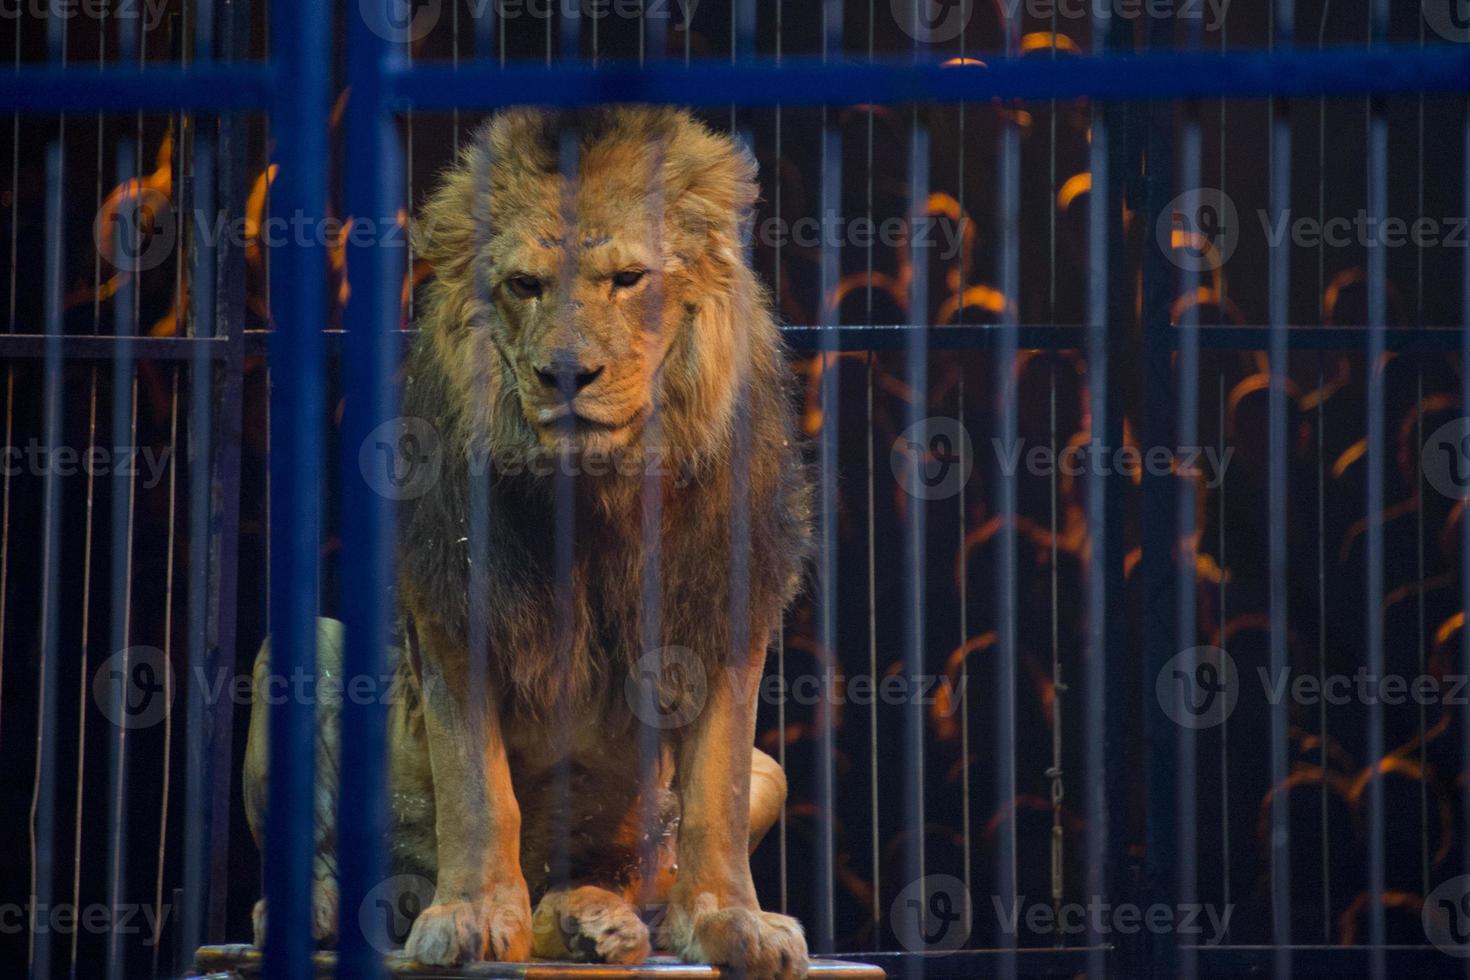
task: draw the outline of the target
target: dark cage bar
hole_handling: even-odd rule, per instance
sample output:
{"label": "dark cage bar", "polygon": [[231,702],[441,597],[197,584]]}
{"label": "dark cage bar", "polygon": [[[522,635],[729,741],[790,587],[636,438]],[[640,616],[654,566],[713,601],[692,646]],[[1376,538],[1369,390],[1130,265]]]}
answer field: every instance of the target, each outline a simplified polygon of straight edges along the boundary
{"label": "dark cage bar", "polygon": [[[365,0],[270,5],[262,0],[1,2],[0,186],[6,306],[0,532],[0,796],[20,818],[0,851],[0,959],[5,977],[743,976],[760,972],[659,957],[644,965],[414,965],[402,948],[436,888],[385,842],[411,803],[396,782],[401,663],[422,664],[420,631],[399,603],[406,507],[444,460],[404,403],[419,326],[436,313],[429,202],[465,166],[489,197],[495,159],[475,157],[484,122],[516,106],[560,113],[550,181],[582,174],[588,151],[572,127],[611,103],[682,107],[754,162],[755,196],[727,259],[752,272],[779,328],[785,392],[811,497],[811,546],[754,693],[754,747],[785,770],[786,799],[749,861],[760,908],[799,920],[817,977],[1470,975],[1470,373],[1470,20],[1458,0],[1096,3],[905,0]],[[660,554],[679,509],[666,473],[644,472],[637,499],[637,669],[598,681],[639,720],[633,767],[647,779],[672,741],[657,679],[690,665],[668,638],[682,585]],[[755,395],[740,382],[723,466],[731,540],[704,557],[728,585],[728,640],[737,668],[762,641],[748,611],[774,571],[761,564]],[[505,614],[486,600],[506,539],[494,468],[471,469],[458,525],[468,645],[486,648]],[[570,650],[585,521],[576,474],[547,478],[548,646]],[[657,798],[634,807],[637,911],[659,936]],[[547,806],[571,814],[588,776],[566,760],[578,717],[548,723]],[[563,822],[545,844],[547,879],[565,882],[578,829]],[[543,384],[579,388],[603,370],[552,364]],[[474,659],[453,697],[487,699],[488,668]],[[644,331],[668,322],[661,293]],[[489,232],[491,199],[467,218]]]}

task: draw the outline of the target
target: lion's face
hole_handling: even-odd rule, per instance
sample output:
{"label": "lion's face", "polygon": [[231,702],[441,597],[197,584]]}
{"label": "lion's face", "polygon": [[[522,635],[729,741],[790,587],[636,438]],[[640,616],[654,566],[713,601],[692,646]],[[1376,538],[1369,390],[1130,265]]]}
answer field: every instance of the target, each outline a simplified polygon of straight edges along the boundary
{"label": "lion's face", "polygon": [[[589,174],[571,194],[579,205],[566,215],[556,214],[563,179],[546,180],[546,207],[539,215],[524,212],[499,239],[482,273],[497,312],[490,329],[513,380],[521,410],[543,446],[564,445],[585,449],[618,448],[637,438],[659,399],[658,372],[671,339],[677,334],[681,296],[669,296],[669,286],[681,287],[680,277],[668,268],[650,221],[636,214],[625,188],[605,188],[606,181]],[[618,191],[625,195],[610,207],[608,194]]]}
{"label": "lion's face", "polygon": [[[544,448],[609,451],[638,443],[661,452],[709,453],[727,431],[737,388],[749,369],[748,340],[755,325],[775,336],[740,244],[740,223],[755,199],[753,162],[736,145],[679,111],[621,107],[582,114],[504,112],[483,130],[425,208],[423,252],[436,269],[423,324],[464,403],[471,437],[497,450]],[[657,417],[663,444],[651,448],[645,436]]]}

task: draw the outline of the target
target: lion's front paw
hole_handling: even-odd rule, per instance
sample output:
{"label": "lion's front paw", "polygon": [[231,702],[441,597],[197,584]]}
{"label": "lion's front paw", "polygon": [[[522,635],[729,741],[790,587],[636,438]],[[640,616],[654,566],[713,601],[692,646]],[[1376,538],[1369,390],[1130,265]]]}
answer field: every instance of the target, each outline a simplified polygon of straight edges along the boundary
{"label": "lion's front paw", "polygon": [[447,966],[476,960],[523,961],[530,958],[532,941],[531,918],[528,898],[523,886],[518,889],[503,889],[481,900],[456,900],[437,902],[424,910],[413,923],[405,949],[410,959],[426,965]]}
{"label": "lion's front paw", "polygon": [[607,890],[593,886],[584,886],[568,891],[550,891],[538,905],[534,923],[536,939],[534,952],[537,956],[585,962],[601,962],[630,965],[642,962],[651,952],[648,928],[624,898]]}
{"label": "lion's front paw", "polygon": [[798,980],[808,973],[809,957],[803,931],[796,919],[784,915],[739,907],[718,908],[713,896],[701,895],[691,908],[673,907],[667,922],[669,945],[684,960],[730,967],[747,980]]}

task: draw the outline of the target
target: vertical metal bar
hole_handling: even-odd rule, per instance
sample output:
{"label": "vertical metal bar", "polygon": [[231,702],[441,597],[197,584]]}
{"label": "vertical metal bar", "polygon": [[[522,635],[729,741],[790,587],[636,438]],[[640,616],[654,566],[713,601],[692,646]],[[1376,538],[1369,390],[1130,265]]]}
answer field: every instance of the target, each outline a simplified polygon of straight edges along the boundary
{"label": "vertical metal bar", "polygon": [[[1175,533],[1177,481],[1172,474],[1144,474],[1139,522],[1142,536],[1140,564],[1145,645],[1142,685],[1146,692],[1180,649],[1175,598],[1177,590]],[[1174,444],[1174,418],[1177,408],[1170,312],[1175,284],[1170,236],[1145,235],[1142,317],[1143,350],[1141,443],[1145,451]],[[1146,834],[1144,887],[1148,902],[1175,907],[1179,845],[1177,810],[1179,776],[1174,748],[1178,745],[1179,728],[1168,716],[1158,698],[1144,697],[1145,795]],[[1174,106],[1158,99],[1140,108],[1147,123],[1142,182],[1144,229],[1154,229],[1174,196]],[[1177,936],[1168,931],[1144,936],[1150,967],[1155,975],[1173,975],[1178,971]],[[1170,7],[1168,16],[1153,17],[1148,25],[1147,42],[1151,49],[1166,49],[1172,46],[1175,24]]]}
{"label": "vertical metal bar", "polygon": [[[214,448],[206,622],[208,664],[216,677],[222,671],[233,676],[235,665],[239,534],[240,470],[246,304],[242,247],[227,240],[218,244],[212,276],[217,297],[213,332],[226,338],[226,355],[221,366],[216,443]],[[208,851],[208,870],[195,868],[200,890],[208,897],[205,918],[192,933],[186,928],[184,938],[225,940],[226,890],[206,887],[204,882],[229,880],[230,807],[234,788],[233,753],[234,704],[232,698],[217,698],[209,708],[209,757],[201,777],[209,783],[209,815],[204,844]],[[236,216],[244,211],[246,122],[242,113],[220,116],[218,140],[218,202],[223,215]],[[223,56],[233,62],[247,57],[250,40],[251,0],[230,0],[223,8],[219,47]],[[268,271],[269,251],[263,257]]]}
{"label": "vertical metal bar", "polygon": [[[399,361],[400,290],[406,262],[401,236],[384,234],[396,221],[401,184],[399,139],[382,90],[383,69],[396,48],[370,27],[366,16],[350,17],[348,71],[352,94],[346,114],[346,203],[348,213],[368,221],[377,232],[364,244],[349,243],[353,285],[348,305],[343,351],[344,387],[351,394],[345,404],[341,459],[343,552],[341,580],[344,633],[342,680],[348,691],[359,683],[371,691],[388,672],[386,658],[396,607],[394,600],[395,515],[392,501],[376,491],[359,465],[359,450],[375,431],[399,414],[393,377]],[[371,979],[385,976],[382,956],[360,929],[358,911],[389,870],[383,847],[387,824],[387,702],[381,698],[346,698],[342,701],[336,862],[340,895],[338,977]],[[384,0],[384,25],[390,21]]]}
{"label": "vertical metal bar", "polygon": [[[1177,824],[1179,833],[1176,888],[1181,908],[1194,904],[1197,888],[1197,737],[1194,729],[1178,725],[1175,746]],[[1192,475],[1177,475],[1174,521],[1177,546],[1175,601],[1175,631],[1181,648],[1194,650],[1198,633],[1195,595],[1196,573],[1196,483]],[[1187,304],[1178,327],[1179,347],[1176,360],[1178,373],[1176,446],[1191,447],[1198,443],[1200,360],[1198,304]],[[1185,106],[1181,138],[1180,187],[1199,189],[1201,173],[1201,136],[1196,103]],[[1178,961],[1179,976],[1187,978],[1197,975],[1197,956],[1192,946],[1181,944]],[[1196,292],[1198,274],[1190,263],[1180,270],[1180,296]],[[1193,675],[1195,664],[1184,667]]]}
{"label": "vertical metal bar", "polygon": [[[1287,383],[1289,368],[1287,341],[1290,291],[1290,241],[1285,239],[1270,250],[1268,272],[1268,303],[1270,314],[1270,385],[1268,391],[1268,583],[1270,634],[1269,639],[1272,676],[1284,676],[1289,664],[1288,636],[1287,439]],[[1272,789],[1270,813],[1270,889],[1274,973],[1278,976],[1291,975],[1291,873],[1289,827],[1289,795],[1285,790],[1288,771],[1289,706],[1283,698],[1272,705],[1270,727],[1270,764]],[[1290,204],[1291,170],[1291,133],[1287,102],[1272,98],[1271,107],[1269,194],[1274,221],[1287,221]],[[1274,0],[1273,50],[1289,49],[1292,45],[1294,0]]]}
{"label": "vertical metal bar", "polygon": [[[918,882],[926,878],[925,713],[921,698],[910,696],[904,702],[903,728],[904,780],[904,864],[907,881]],[[904,663],[908,678],[921,678],[927,671],[925,613],[927,581],[925,557],[927,521],[926,500],[916,495],[907,500],[908,510],[903,536],[904,602]],[[928,337],[924,327],[928,321],[928,256],[918,234],[911,234],[908,311],[911,327],[905,342],[905,379],[909,392],[905,422],[906,430],[920,431],[928,411]],[[929,191],[930,157],[929,132],[919,119],[917,103],[912,109],[909,155],[909,224],[916,232],[924,218]],[[925,968],[921,957],[908,959],[908,976],[922,976]],[[928,889],[922,888],[919,900],[928,902]],[[926,437],[922,451],[931,448]]]}
{"label": "vertical metal bar", "polygon": [[[91,690],[89,647],[93,639],[91,614],[94,555],[95,474],[89,470],[87,478],[87,497],[84,527],[84,555],[77,702],[77,749],[75,775],[71,899],[73,906],[80,906],[82,867],[82,845],[85,810],[87,721]],[[96,118],[96,177],[94,187],[94,213],[100,214],[103,207],[105,115],[99,111]],[[94,250],[92,286],[93,294],[93,334],[101,334],[102,276],[102,247],[99,241]],[[99,365],[93,363],[89,372],[88,453],[96,446]],[[98,26],[98,69],[106,67],[106,11]],[[70,942],[70,977],[77,977],[80,930],[72,930]],[[0,631],[4,631],[3,598],[0,598]],[[0,569],[0,591],[3,591],[4,571]],[[8,432],[5,445],[11,445]],[[8,507],[4,520],[8,526]]]}
{"label": "vertical metal bar", "polygon": [[[322,326],[327,312],[323,249],[311,234],[286,244],[274,266],[272,287],[275,330],[271,337],[272,382],[270,476],[271,496],[269,597],[273,671],[284,676],[315,676],[324,407]],[[271,923],[265,947],[265,973],[283,980],[303,980],[312,975],[310,919],[314,831],[314,704],[288,697],[272,707],[269,734],[270,779],[265,851],[265,895]],[[275,210],[292,224],[320,222],[325,214],[329,51],[327,44],[330,7],[316,3],[272,8],[272,60],[291,85],[278,90],[271,110],[280,166],[274,194]]]}
{"label": "vertical metal bar", "polygon": [[[999,475],[996,514],[1000,526],[995,537],[995,594],[997,692],[996,739],[1000,747],[995,776],[995,806],[1004,817],[996,846],[996,894],[1013,909],[1019,900],[1016,747],[1016,671],[1017,487],[1018,475],[1013,468],[1003,468]],[[1003,304],[1000,337],[994,353],[992,387],[1000,400],[996,433],[1000,445],[1016,446],[1019,433],[1016,368],[1018,361],[1018,333],[1020,290],[1020,134],[1013,105],[1002,103],[1003,120],[1000,134],[997,212],[1001,235],[998,276]],[[999,975],[1004,978],[1016,977],[1018,936],[1013,931],[1001,930],[1000,937],[1004,955],[999,964]],[[1006,58],[1020,58],[1020,19],[1008,14],[1002,23]]]}
{"label": "vertical metal bar", "polygon": [[[132,530],[134,485],[131,476],[116,470],[111,480],[110,603],[110,649],[113,656],[121,655],[121,679],[110,687],[113,700],[112,718],[124,718],[123,706],[133,669],[129,648],[131,629]],[[136,430],[136,376],[130,339],[138,330],[140,293],[134,275],[129,275],[114,297],[114,333],[120,338],[113,363],[112,398],[112,445],[129,445]],[[107,891],[109,904],[116,909],[126,899],[129,824],[127,751],[129,734],[126,725],[116,723],[110,734]],[[134,141],[120,141],[117,164],[119,186],[126,186],[141,169],[138,155],[142,153],[141,112],[135,121]],[[107,980],[122,980],[125,967],[118,932],[110,932],[105,940]],[[138,221],[118,224],[116,255],[138,254],[138,241],[123,242],[123,236],[141,234]],[[119,54],[125,58],[132,54],[128,24],[119,20]],[[137,50],[139,67],[143,66],[145,36],[140,22]]]}
{"label": "vertical metal bar", "polygon": [[[1111,812],[1108,799],[1107,760],[1107,734],[1110,567],[1113,536],[1108,533],[1108,497],[1118,492],[1100,468],[1092,468],[1086,478],[1086,514],[1090,545],[1086,573],[1086,679],[1085,730],[1086,896],[1107,896]],[[1095,104],[1091,108],[1087,249],[1087,367],[1091,445],[1104,444],[1111,430],[1111,378],[1109,368],[1109,248],[1112,232],[1110,227],[1109,132],[1105,112]],[[1089,918],[1087,975],[1104,977],[1107,966],[1099,925]],[[1094,52],[1102,50],[1108,13],[1099,5],[1092,20]]]}
{"label": "vertical metal bar", "polygon": [[[197,345],[189,373],[189,505],[187,640],[187,677],[205,677],[209,658],[208,617],[210,586],[219,584],[210,571],[210,545],[214,467],[213,410],[214,366],[203,344]],[[181,885],[183,899],[178,958],[187,963],[203,940],[204,913],[207,903],[206,852],[209,826],[208,795],[209,707],[202,683],[185,683],[185,728],[184,864]],[[212,234],[202,233],[192,239],[191,333],[197,338],[216,336],[217,242]],[[208,223],[216,213],[215,170],[218,118],[209,116],[193,135],[193,213]],[[196,6],[195,63],[208,66],[214,59],[215,18],[213,0],[200,0]]]}
{"label": "vertical metal bar", "polygon": [[[1470,371],[1463,370],[1463,365],[1470,364],[1470,329],[1465,329],[1470,323],[1470,248],[1461,252],[1461,302],[1460,309],[1461,339],[1460,356],[1462,368],[1461,373],[1460,404],[1462,412],[1470,411]],[[1462,519],[1460,523],[1459,546],[1459,594],[1461,611],[1470,613],[1470,522]],[[1460,107],[1465,114],[1461,124],[1462,174],[1461,178],[1462,206],[1470,216],[1470,99],[1465,99]],[[1459,741],[1460,763],[1462,768],[1470,758],[1470,706],[1462,706],[1459,713],[1460,737]],[[1470,631],[1462,624],[1459,634],[1459,670],[1462,676],[1470,674]],[[1466,839],[1470,816],[1470,779],[1460,786],[1461,839]],[[1462,855],[1461,873],[1470,873],[1470,849],[1466,849]],[[1463,975],[1470,978],[1470,958],[1463,963]],[[1461,501],[1465,504],[1468,494],[1462,494]]]}
{"label": "vertical metal bar", "polygon": [[[30,831],[32,856],[29,967],[34,980],[48,980],[52,974],[52,929],[38,927],[38,916],[54,902],[54,820],[56,785],[57,714],[59,667],[61,529],[62,519],[60,477],[55,467],[48,467],[43,475],[41,596],[37,707],[36,771],[30,815]],[[43,439],[50,459],[62,441],[64,370],[61,345],[64,266],[63,145],[53,140],[46,146],[45,306],[46,326],[42,412]],[[64,43],[64,20],[54,15],[48,20],[48,39],[54,59],[60,61]]]}
{"label": "vertical metal bar", "polygon": [[[819,491],[818,616],[818,647],[821,652],[822,692],[817,711],[817,831],[814,933],[813,946],[816,952],[826,953],[834,950],[836,865],[835,860],[835,667],[838,657],[838,552],[837,529],[840,408],[840,363],[834,331],[823,331],[821,349],[821,427],[818,446]],[[820,226],[836,225],[840,215],[842,177],[841,132],[832,118],[833,109],[824,106],[821,111],[821,170],[818,200]],[[821,246],[818,305],[822,325],[831,326],[839,322],[835,291],[840,277],[840,252],[831,235],[824,235]],[[843,42],[842,0],[822,0],[822,59],[841,55]]]}
{"label": "vertical metal bar", "polygon": [[[1384,676],[1384,548],[1383,525],[1385,505],[1384,469],[1386,464],[1385,401],[1387,282],[1386,249],[1372,246],[1367,251],[1368,330],[1367,369],[1367,532],[1366,563],[1367,658],[1369,676]],[[1381,699],[1371,698],[1368,707],[1367,758],[1375,773],[1368,783],[1368,863],[1370,974],[1377,979],[1385,976],[1386,911],[1383,900],[1385,881],[1385,821],[1383,776],[1378,766],[1385,753],[1384,714]],[[1367,214],[1374,227],[1381,227],[1387,215],[1388,132],[1384,104],[1379,96],[1369,100]],[[1372,45],[1387,42],[1388,0],[1374,0],[1370,8]]]}

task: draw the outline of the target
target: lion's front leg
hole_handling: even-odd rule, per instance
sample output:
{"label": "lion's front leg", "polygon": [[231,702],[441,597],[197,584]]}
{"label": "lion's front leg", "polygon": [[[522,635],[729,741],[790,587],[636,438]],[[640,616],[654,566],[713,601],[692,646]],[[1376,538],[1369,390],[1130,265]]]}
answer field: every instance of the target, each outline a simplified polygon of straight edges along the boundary
{"label": "lion's front leg", "polygon": [[784,980],[806,976],[808,963],[807,945],[799,923],[791,917],[760,911],[749,866],[751,770],[755,723],[755,699],[765,656],[761,649],[745,663],[714,671],[708,682],[708,699],[702,711],[679,735],[675,780],[681,808],[677,847],[678,870],[669,898],[665,943],[686,960],[732,967],[749,980]]}
{"label": "lion's front leg", "polygon": [[422,645],[423,701],[436,807],[437,875],[434,901],[414,922],[405,948],[409,957],[424,964],[447,965],[480,959],[517,961],[529,959],[532,943],[531,914],[528,891],[519,863],[520,811],[513,792],[507,754],[494,701],[487,690],[474,691],[468,675],[464,651],[451,645],[446,636],[425,630]]}

